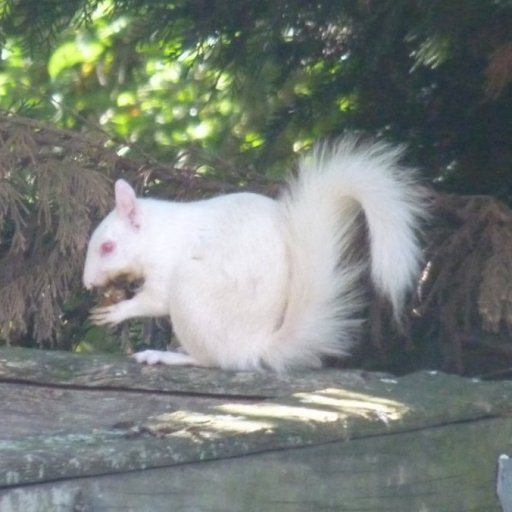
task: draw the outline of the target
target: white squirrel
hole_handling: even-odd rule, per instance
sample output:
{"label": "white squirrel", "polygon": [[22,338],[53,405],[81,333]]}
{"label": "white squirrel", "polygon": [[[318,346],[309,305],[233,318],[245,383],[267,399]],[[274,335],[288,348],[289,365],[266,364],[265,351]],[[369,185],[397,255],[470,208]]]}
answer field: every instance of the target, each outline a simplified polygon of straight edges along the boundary
{"label": "white squirrel", "polygon": [[297,176],[288,180],[288,185],[277,200],[254,193],[235,193],[204,200],[182,203],[137,197],[128,183],[122,180],[115,182],[115,208],[99,225],[90,239],[83,276],[84,286],[89,289],[103,286],[121,274],[141,276],[145,282],[133,297],[115,304],[94,309],[90,317],[98,325],[115,325],[129,318],[169,316],[183,352],[146,350],[133,355],[137,361],[153,364],[212,366],[237,370],[272,369],[280,371],[299,366],[319,367],[324,356],[347,356],[357,336],[362,321],[359,317],[364,306],[364,287],[361,278],[367,262],[353,262],[354,238],[361,225],[357,220],[359,211],[364,211],[369,239],[371,277],[377,290],[391,302],[396,320],[400,318],[407,292],[414,286],[420,270],[421,254],[417,231],[425,211],[423,199],[412,172],[400,167],[401,150],[382,143],[370,145],[358,144],[355,139],[347,138],[333,145],[321,145],[301,160]]}

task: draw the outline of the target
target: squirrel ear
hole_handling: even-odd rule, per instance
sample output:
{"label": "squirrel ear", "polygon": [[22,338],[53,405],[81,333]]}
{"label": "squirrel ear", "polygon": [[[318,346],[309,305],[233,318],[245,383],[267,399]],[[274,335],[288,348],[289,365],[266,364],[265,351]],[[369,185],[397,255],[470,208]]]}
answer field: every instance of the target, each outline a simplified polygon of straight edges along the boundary
{"label": "squirrel ear", "polygon": [[132,226],[137,229],[140,227],[140,218],[139,207],[134,189],[125,181],[120,179],[115,182],[115,208],[121,218],[125,219]]}

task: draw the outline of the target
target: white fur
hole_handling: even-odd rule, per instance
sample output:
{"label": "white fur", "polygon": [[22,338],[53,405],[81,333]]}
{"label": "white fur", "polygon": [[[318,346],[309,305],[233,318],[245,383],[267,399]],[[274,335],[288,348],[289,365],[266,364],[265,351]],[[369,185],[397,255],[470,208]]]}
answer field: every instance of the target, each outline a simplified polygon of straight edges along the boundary
{"label": "white fur", "polygon": [[[319,366],[324,355],[347,355],[357,335],[361,321],[358,316],[364,303],[361,276],[366,262],[354,263],[351,258],[355,231],[361,227],[357,220],[358,211],[364,211],[369,231],[371,276],[376,286],[392,303],[396,319],[400,317],[406,294],[413,285],[420,267],[420,251],[416,231],[423,212],[422,201],[410,173],[397,166],[400,151],[382,144],[358,147],[352,139],[346,139],[332,147],[320,146],[301,162],[298,176],[290,180],[288,188],[277,201],[254,193],[238,193],[197,202],[181,203],[137,198],[129,185],[121,180],[116,183],[116,207],[97,228],[90,241],[84,272],[84,285],[89,288],[103,285],[118,274],[127,273],[144,277],[144,286],[132,299],[94,310],[91,316],[96,323],[113,325],[132,317],[170,315],[174,329],[186,354],[148,351],[134,355],[140,363],[193,364],[243,370],[267,367],[280,371],[293,366]],[[111,254],[100,255],[100,245],[106,241],[114,241],[116,248]]]}

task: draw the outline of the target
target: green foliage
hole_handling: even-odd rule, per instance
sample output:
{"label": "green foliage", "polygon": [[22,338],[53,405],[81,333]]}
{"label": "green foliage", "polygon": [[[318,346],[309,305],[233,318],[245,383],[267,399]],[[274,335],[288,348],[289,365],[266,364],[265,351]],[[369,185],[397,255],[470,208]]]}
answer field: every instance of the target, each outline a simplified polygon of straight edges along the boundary
{"label": "green foliage", "polygon": [[[498,52],[506,47],[512,28],[512,3],[507,0],[468,0],[417,2],[406,0],[362,1],[247,0],[231,1],[181,0],[167,1],[127,0],[56,2],[49,0],[11,0],[5,9],[1,32],[5,41],[1,108],[38,107],[40,116],[74,129],[84,129],[92,123],[100,126],[120,143],[171,161],[177,158],[204,164],[206,172],[217,155],[234,167],[251,168],[271,174],[288,166],[294,152],[318,139],[350,129],[409,143],[412,159],[447,188],[470,192],[494,193],[506,198],[512,193],[510,186],[503,187],[503,177],[510,174],[512,158],[508,149],[512,128],[511,74],[512,49],[500,66],[491,66]],[[493,90],[493,81],[501,72],[502,80]]]}
{"label": "green foliage", "polygon": [[[226,182],[228,175],[236,185],[245,184],[256,176],[275,178],[290,168],[299,152],[319,138],[336,136],[348,130],[408,144],[410,161],[421,168],[427,178],[445,190],[498,196],[512,202],[512,41],[512,0],[378,0],[215,0],[7,0],[0,4],[0,111],[28,116],[98,138],[98,144],[126,157],[154,163],[165,162]],[[19,191],[31,216],[40,204],[33,184],[38,166],[17,164],[0,186],[0,199],[7,194],[6,184]],[[0,202],[0,216],[7,223],[1,236],[9,238],[17,229]],[[156,187],[173,177],[164,169],[148,186]],[[82,320],[80,305],[69,307],[65,315]],[[59,199],[53,194],[52,212],[58,212]],[[9,193],[10,204],[16,204],[15,194]],[[76,334],[77,319],[68,332]]]}
{"label": "green foliage", "polygon": [[[254,167],[254,154],[271,135],[261,133],[261,128],[272,116],[272,108],[255,108],[255,103],[275,103],[270,94],[265,101],[268,89],[264,81],[254,84],[257,97],[249,91],[246,98],[235,96],[238,89],[237,76],[227,67],[216,65],[214,58],[220,42],[215,38],[186,46],[182,36],[178,35],[168,40],[143,40],[139,17],[125,13],[114,14],[104,5],[90,16],[90,23],[63,32],[45,61],[23,52],[23,44],[13,38],[8,39],[3,52],[5,65],[0,73],[0,82],[3,86],[0,108],[52,120],[55,124],[76,130],[90,130],[98,127],[109,134],[123,154],[129,154],[134,146],[139,154],[157,155],[159,160],[174,161],[179,158],[190,165],[202,160],[204,172],[211,171],[210,161],[221,154],[230,166]],[[270,65],[266,73],[273,73]]]}

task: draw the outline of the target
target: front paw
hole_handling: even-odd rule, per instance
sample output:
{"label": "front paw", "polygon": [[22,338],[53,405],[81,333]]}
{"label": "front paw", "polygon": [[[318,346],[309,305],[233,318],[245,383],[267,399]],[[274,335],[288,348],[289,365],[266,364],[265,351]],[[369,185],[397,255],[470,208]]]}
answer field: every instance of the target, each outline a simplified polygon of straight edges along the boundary
{"label": "front paw", "polygon": [[98,325],[114,326],[120,323],[124,320],[121,303],[117,303],[107,306],[101,307],[97,307],[91,310],[89,319],[93,324]]}

